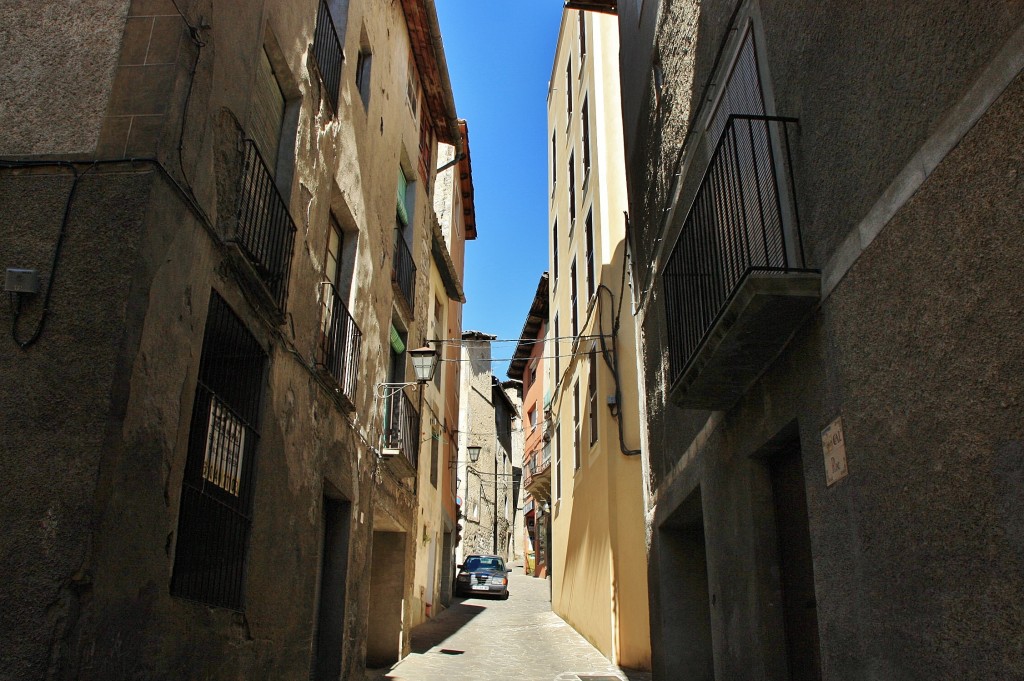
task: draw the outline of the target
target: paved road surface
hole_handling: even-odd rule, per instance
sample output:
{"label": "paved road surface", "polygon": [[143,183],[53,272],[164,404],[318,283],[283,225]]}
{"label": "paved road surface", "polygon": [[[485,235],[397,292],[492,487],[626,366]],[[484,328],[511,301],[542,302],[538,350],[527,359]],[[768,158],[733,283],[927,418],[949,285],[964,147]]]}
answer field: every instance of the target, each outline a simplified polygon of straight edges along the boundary
{"label": "paved road surface", "polygon": [[456,598],[451,608],[412,631],[412,653],[389,670],[368,671],[367,679],[384,681],[594,681],[649,681],[650,674],[626,672],[613,665],[587,641],[550,610],[547,581],[523,575],[520,567],[510,577],[510,597],[507,601],[478,598]]}

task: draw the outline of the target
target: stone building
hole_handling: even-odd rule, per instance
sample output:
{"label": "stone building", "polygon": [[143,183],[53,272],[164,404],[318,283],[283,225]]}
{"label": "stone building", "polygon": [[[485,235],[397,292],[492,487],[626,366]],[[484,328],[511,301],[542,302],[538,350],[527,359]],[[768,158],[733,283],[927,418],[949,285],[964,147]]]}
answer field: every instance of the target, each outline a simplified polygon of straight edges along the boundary
{"label": "stone building", "polygon": [[617,665],[638,669],[650,668],[644,517],[635,328],[627,313],[625,222],[626,192],[617,56],[618,32],[614,16],[569,8],[563,12],[548,94],[549,182],[550,355],[546,428],[552,447],[551,534],[552,608]]}
{"label": "stone building", "polygon": [[424,425],[423,448],[424,456],[418,471],[418,506],[416,562],[412,623],[416,625],[450,605],[454,577],[457,512],[454,468],[457,455],[457,433],[460,399],[459,345],[451,341],[461,337],[462,304],[466,301],[461,281],[464,271],[466,239],[476,239],[475,212],[472,199],[472,183],[467,123],[460,120],[461,151],[448,144],[439,145],[438,168],[433,195],[433,205],[437,218],[432,230],[430,288],[429,345],[439,353],[439,364],[432,380],[426,387],[422,415],[429,421]]}
{"label": "stone building", "polygon": [[0,502],[6,532],[0,544],[0,678],[338,679],[360,677],[365,665],[388,665],[409,650],[408,631],[422,598],[414,586],[422,526],[416,480],[433,453],[423,445],[444,400],[436,385],[415,386],[407,354],[433,337],[431,310],[460,300],[458,280],[444,281],[457,239],[439,239],[432,198],[439,142],[464,152],[432,0],[312,0],[229,3],[194,0],[90,0],[80,3],[8,2],[0,79],[0,208],[8,221],[0,241],[12,302],[0,318],[14,332],[0,356],[0,463],[6,491]]}
{"label": "stone building", "polygon": [[[521,450],[517,461],[513,441],[513,432],[518,415],[518,401],[509,395],[492,371],[492,343],[497,337],[475,331],[466,331],[462,338],[461,393],[459,431],[459,450],[464,453],[458,464],[459,494],[461,499],[462,525],[461,542],[457,548],[457,561],[461,564],[465,556],[476,554],[497,554],[509,560],[513,540],[511,536],[516,513],[516,468],[521,468]],[[470,460],[470,447],[479,448],[476,461]]]}
{"label": "stone building", "polygon": [[618,3],[635,314],[641,331],[646,421],[643,446],[649,489],[651,627],[656,679],[911,679],[1020,678],[1024,673],[1021,618],[1024,607],[1022,469],[1024,362],[1021,216],[1024,212],[1024,4],[1017,2],[878,3],[869,9],[842,2],[677,1],[641,0]]}
{"label": "stone building", "polygon": [[549,275],[545,272],[541,276],[508,371],[509,377],[522,382],[523,465],[523,493],[522,514],[524,526],[523,533],[526,573],[545,579],[549,573],[550,538],[551,438],[546,432],[547,419],[546,414],[551,395],[547,391],[545,377],[547,370],[545,351],[549,312]]}

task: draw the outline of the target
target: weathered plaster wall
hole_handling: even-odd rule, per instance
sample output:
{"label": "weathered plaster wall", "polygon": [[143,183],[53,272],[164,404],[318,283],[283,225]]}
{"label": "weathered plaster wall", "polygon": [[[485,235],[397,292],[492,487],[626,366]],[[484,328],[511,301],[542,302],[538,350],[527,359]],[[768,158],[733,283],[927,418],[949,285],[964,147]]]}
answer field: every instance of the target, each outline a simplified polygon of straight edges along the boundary
{"label": "weathered plaster wall", "polygon": [[[414,252],[420,266],[413,310],[396,313],[390,268],[398,167],[418,159],[418,127],[404,96],[409,47],[399,4],[351,3],[345,53],[357,54],[362,26],[374,45],[373,91],[367,111],[354,87],[355,58],[344,63],[340,112],[332,116],[307,59],[317,4],[271,1],[264,3],[178,3],[194,23],[203,16],[203,49],[192,86],[180,160],[166,144],[166,123],[146,148],[163,159],[165,171],[143,174],[152,164],[97,167],[83,178],[74,206],[46,333],[31,351],[0,353],[4,376],[20,377],[1,390],[4,418],[3,479],[22,483],[0,509],[16,529],[1,540],[0,560],[13,617],[0,668],[2,678],[239,678],[299,678],[309,674],[315,625],[324,494],[352,502],[343,677],[362,674],[370,615],[371,530],[376,523],[401,533],[414,530],[415,493],[390,467],[376,464],[380,416],[373,389],[385,378],[388,327],[398,314],[413,343],[426,337],[429,177],[416,182]],[[168,585],[174,558],[180,488],[210,289],[218,290],[268,352],[244,614],[170,598]],[[285,324],[269,319],[226,255],[224,241],[233,236],[240,140],[250,126],[250,87],[259,51],[265,43],[278,53],[277,67],[294,125],[295,161],[279,175],[297,231]],[[331,385],[316,370],[328,210],[333,211],[355,245],[349,308],[363,334],[354,410],[343,410]],[[47,178],[0,171],[0,202],[18,226],[0,236],[0,250],[16,259],[6,265],[37,267],[45,276],[70,182],[51,168]],[[63,122],[73,137],[39,128],[53,146],[28,151],[76,154],[89,135]],[[405,541],[397,599],[408,604],[412,594],[413,541]],[[90,51],[104,45],[104,34],[88,16],[64,24],[96,28],[96,43],[70,51],[96,66]],[[107,85],[95,115],[115,115],[118,94]],[[123,67],[133,45],[122,16],[116,30]],[[408,608],[393,637],[396,654],[408,649]],[[134,1],[133,12],[162,17],[168,3]],[[180,95],[189,85],[179,49],[172,87]],[[166,178],[168,173],[180,184],[194,187],[195,209]],[[168,121],[181,119],[183,98],[170,97],[179,110],[167,109]],[[88,122],[90,102],[85,94],[74,110]],[[40,306],[33,302],[25,311],[25,323],[35,319]],[[75,60],[61,73],[74,77]],[[103,155],[119,156],[114,143]]]}

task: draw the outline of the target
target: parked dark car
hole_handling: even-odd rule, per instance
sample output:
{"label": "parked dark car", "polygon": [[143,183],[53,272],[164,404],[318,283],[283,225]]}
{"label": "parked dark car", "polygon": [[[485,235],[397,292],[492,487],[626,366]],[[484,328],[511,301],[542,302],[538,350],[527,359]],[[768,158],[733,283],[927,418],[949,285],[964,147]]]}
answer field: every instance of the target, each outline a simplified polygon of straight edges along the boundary
{"label": "parked dark car", "polygon": [[471,595],[494,595],[506,600],[509,596],[508,587],[508,574],[512,569],[507,569],[502,558],[494,555],[471,555],[466,557],[464,563],[457,566],[460,570],[456,579],[456,595],[464,596]]}

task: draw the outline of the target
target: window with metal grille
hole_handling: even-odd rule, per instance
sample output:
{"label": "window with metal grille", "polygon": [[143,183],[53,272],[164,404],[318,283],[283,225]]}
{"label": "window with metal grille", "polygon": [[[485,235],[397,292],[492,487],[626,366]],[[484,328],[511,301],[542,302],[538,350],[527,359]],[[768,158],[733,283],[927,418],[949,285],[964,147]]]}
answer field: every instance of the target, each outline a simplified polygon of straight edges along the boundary
{"label": "window with metal grille", "polygon": [[581,461],[581,423],[580,414],[581,410],[579,384],[578,380],[574,383],[573,392],[573,411],[574,441],[574,470],[580,469]]}
{"label": "window with metal grille", "polygon": [[572,336],[575,338],[579,335],[578,320],[578,292],[577,267],[575,259],[574,259],[571,266],[570,273],[570,307]]}
{"label": "window with metal grille", "polygon": [[561,450],[560,425],[555,428],[555,459],[554,466],[555,488],[555,499],[557,502],[561,497],[561,481],[562,477],[560,465],[561,459]]}
{"label": "window with metal grille", "polygon": [[256,454],[259,437],[259,417],[267,357],[263,349],[223,299],[214,290],[210,300],[189,435],[188,450],[182,488],[171,590],[173,596],[242,611],[245,599],[244,579],[252,512]]}
{"label": "window with metal grille", "polygon": [[568,161],[568,185],[569,199],[570,233],[575,226],[576,210],[576,196],[574,158],[574,153],[570,153]]}
{"label": "window with metal grille", "polygon": [[589,119],[589,106],[588,97],[585,97],[581,109],[582,150],[583,156],[584,183],[589,177],[591,166],[590,132]]}
{"label": "window with metal grille", "polygon": [[585,224],[585,247],[587,287],[587,297],[588,305],[590,300],[594,295],[596,288],[594,243],[592,209],[588,212]]}
{"label": "window with metal grille", "polygon": [[551,180],[552,187],[553,189],[557,182],[557,162],[556,139],[556,133],[553,131],[551,139]]}
{"label": "window with metal grille", "polygon": [[558,278],[558,260],[559,256],[558,243],[558,224],[557,219],[554,222],[552,229],[552,250],[553,256],[552,279],[553,281],[552,288],[557,288]]}
{"label": "window with metal grille", "polygon": [[436,490],[438,481],[439,453],[439,449],[441,434],[436,426],[431,426],[431,453],[430,476],[430,483]]}
{"label": "window with metal grille", "polygon": [[567,122],[567,127],[569,125],[573,109],[572,90],[572,63],[571,54],[569,54],[567,59],[566,76],[566,100]]}
{"label": "window with metal grille", "polygon": [[553,352],[554,358],[554,367],[553,382],[556,388],[560,380],[560,352],[561,342],[559,338],[559,324],[558,315],[556,314],[553,320],[554,342]]}
{"label": "window with metal grille", "polygon": [[326,0],[321,0],[319,5],[313,47],[314,60],[326,90],[328,100],[334,112],[337,113],[341,71],[343,60],[342,44],[336,29],[335,24]]}
{"label": "window with metal grille", "polygon": [[581,65],[584,60],[587,53],[587,40],[585,20],[585,14],[583,10],[577,11],[578,17],[579,50]]}
{"label": "window with metal grille", "polygon": [[597,375],[598,373],[597,354],[596,350],[592,350],[589,354],[589,378],[588,385],[589,413],[590,445],[596,444],[598,438],[598,422]]}

